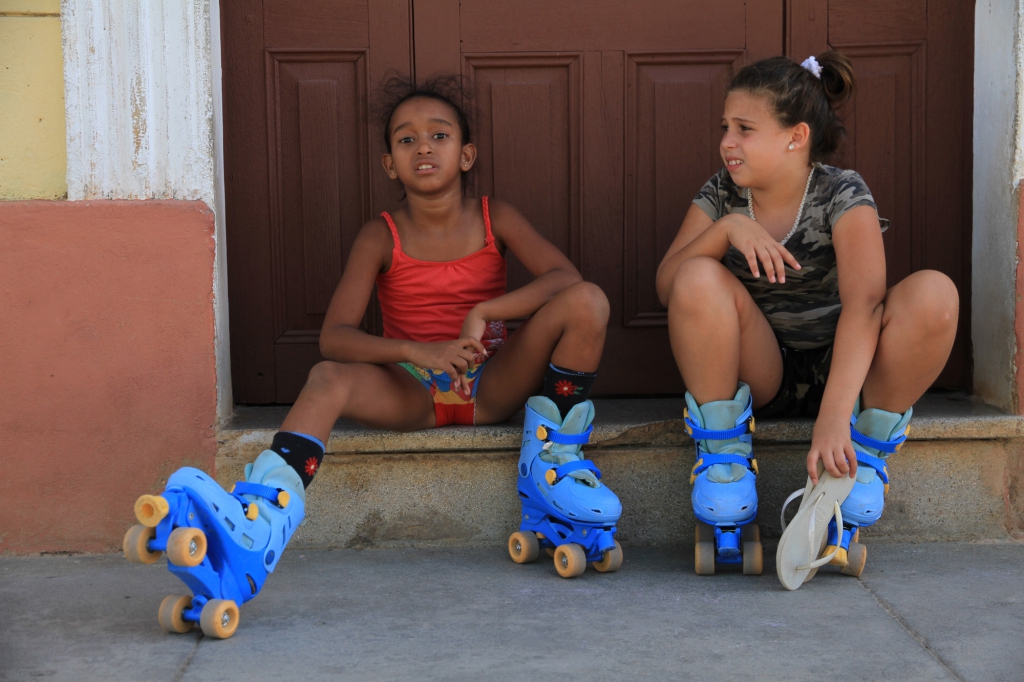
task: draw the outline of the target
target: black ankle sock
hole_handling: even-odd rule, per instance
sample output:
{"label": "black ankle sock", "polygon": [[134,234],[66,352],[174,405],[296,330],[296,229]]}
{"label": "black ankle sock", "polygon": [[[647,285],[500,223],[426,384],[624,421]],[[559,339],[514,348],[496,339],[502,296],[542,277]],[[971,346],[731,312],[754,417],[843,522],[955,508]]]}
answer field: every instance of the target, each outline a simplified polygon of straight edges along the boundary
{"label": "black ankle sock", "polygon": [[572,407],[587,400],[597,374],[566,369],[550,364],[544,376],[542,395],[552,400],[558,408],[563,418],[567,415]]}
{"label": "black ankle sock", "polygon": [[292,432],[282,431],[275,435],[270,449],[278,454],[298,473],[302,480],[304,488],[309,486],[321,463],[324,455],[324,449],[318,440],[312,437]]}

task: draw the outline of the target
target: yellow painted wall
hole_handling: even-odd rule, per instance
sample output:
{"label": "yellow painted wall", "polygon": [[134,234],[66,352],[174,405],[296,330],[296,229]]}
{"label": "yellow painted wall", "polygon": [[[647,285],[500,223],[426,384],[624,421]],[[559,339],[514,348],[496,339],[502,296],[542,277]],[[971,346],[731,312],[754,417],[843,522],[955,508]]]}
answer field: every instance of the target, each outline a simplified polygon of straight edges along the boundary
{"label": "yellow painted wall", "polygon": [[64,82],[59,0],[0,0],[0,200],[40,198],[53,199],[66,197],[66,168],[67,164],[64,107]]}

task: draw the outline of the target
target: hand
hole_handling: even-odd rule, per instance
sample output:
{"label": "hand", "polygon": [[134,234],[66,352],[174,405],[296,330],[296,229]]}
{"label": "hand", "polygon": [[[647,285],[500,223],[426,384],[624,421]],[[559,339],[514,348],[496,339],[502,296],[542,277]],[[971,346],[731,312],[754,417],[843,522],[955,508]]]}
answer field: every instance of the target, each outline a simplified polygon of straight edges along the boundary
{"label": "hand", "polygon": [[450,377],[454,390],[462,390],[464,383],[463,377],[475,363],[474,356],[480,353],[485,353],[484,347],[478,338],[466,337],[454,341],[431,343],[418,343],[413,346],[413,350],[410,354],[409,361],[418,366],[430,369],[441,370]]}
{"label": "hand", "polygon": [[849,421],[819,418],[815,423],[810,450],[807,457],[807,470],[813,484],[818,482],[817,463],[820,458],[827,472],[834,477],[839,478],[848,474],[851,478],[855,477],[857,469],[856,455],[851,441]]}
{"label": "hand", "polygon": [[746,258],[752,274],[756,277],[760,276],[758,261],[762,263],[769,281],[775,283],[777,278],[780,283],[785,283],[785,263],[797,270],[801,269],[800,265],[785,247],[774,239],[762,226],[748,217],[738,214],[730,214],[727,218],[726,234],[731,245],[741,252]]}

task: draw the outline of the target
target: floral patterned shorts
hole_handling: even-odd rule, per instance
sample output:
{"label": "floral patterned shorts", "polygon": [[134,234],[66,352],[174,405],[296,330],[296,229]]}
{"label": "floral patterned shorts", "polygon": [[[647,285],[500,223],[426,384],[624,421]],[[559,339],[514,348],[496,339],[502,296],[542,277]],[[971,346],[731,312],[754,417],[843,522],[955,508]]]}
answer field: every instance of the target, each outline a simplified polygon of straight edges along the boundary
{"label": "floral patterned shorts", "polygon": [[437,427],[453,424],[475,425],[475,399],[479,378],[487,361],[485,360],[471,369],[466,377],[468,386],[461,390],[453,389],[451,380],[447,374],[440,370],[422,368],[408,362],[397,363],[415,377],[431,395],[433,400]]}

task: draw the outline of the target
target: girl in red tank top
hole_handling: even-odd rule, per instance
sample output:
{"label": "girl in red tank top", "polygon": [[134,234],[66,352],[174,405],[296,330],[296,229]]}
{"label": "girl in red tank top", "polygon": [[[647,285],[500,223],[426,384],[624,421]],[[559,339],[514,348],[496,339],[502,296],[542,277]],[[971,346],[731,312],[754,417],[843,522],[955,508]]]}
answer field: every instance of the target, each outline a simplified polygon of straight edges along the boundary
{"label": "girl in red tank top", "polygon": [[[620,507],[616,495],[598,481],[600,474],[581,454],[595,412],[588,396],[601,357],[609,311],[607,299],[597,286],[584,282],[574,265],[512,206],[498,199],[463,197],[463,178],[478,161],[465,114],[457,104],[464,96],[459,79],[449,76],[418,85],[394,79],[383,87],[390,104],[382,120],[388,152],[381,158],[385,173],[405,189],[403,206],[368,222],[357,235],[326,315],[319,346],[326,360],[317,364],[270,448],[299,472],[307,486],[320,463],[331,429],[340,416],[383,429],[410,430],[453,424],[487,424],[505,421],[527,404],[528,441],[536,444],[527,460],[543,459],[540,483],[561,495],[558,509],[580,507],[573,518],[603,514],[604,535],[583,532],[598,543],[584,553],[587,561],[598,561],[613,548],[612,535]],[[512,253],[534,277],[528,284],[506,293],[506,254]],[[375,286],[383,317],[383,337],[361,329]],[[523,320],[513,334],[506,334],[505,320]],[[613,556],[606,564],[611,571],[618,566]],[[520,461],[521,474],[531,468]]]}

